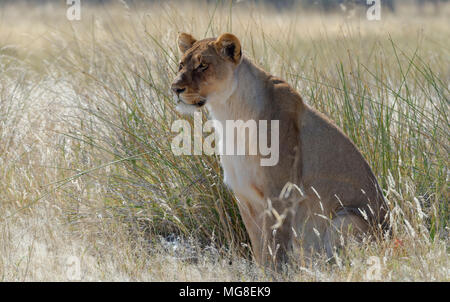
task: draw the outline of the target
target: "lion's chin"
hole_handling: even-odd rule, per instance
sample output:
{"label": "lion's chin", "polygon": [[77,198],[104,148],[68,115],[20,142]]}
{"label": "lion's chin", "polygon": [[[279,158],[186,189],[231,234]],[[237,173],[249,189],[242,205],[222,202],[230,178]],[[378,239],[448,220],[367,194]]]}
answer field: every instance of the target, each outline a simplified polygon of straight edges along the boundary
{"label": "lion's chin", "polygon": [[197,111],[198,111],[203,107],[206,102],[206,99],[203,99],[201,100],[195,104],[187,104],[184,102],[180,100],[178,102],[176,108],[177,111],[182,114],[192,114]]}

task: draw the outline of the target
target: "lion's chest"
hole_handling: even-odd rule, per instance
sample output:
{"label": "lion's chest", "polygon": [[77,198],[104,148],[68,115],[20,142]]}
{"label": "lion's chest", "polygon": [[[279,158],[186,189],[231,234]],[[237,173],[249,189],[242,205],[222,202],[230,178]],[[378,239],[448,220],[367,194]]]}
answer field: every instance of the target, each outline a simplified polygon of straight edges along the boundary
{"label": "lion's chest", "polygon": [[[257,128],[251,130],[246,128],[249,124],[238,123],[229,128],[228,123],[235,122],[239,120],[248,122],[251,118],[243,116],[236,117],[235,114],[230,113],[230,110],[235,113],[244,111],[237,109],[231,110],[229,107],[223,108],[219,105],[211,112],[213,116],[218,149],[220,155],[220,161],[224,174],[224,182],[240,200],[254,204],[262,204],[264,201],[263,187],[264,183],[264,173],[263,168],[260,163],[260,157],[257,150],[258,146],[257,138]],[[244,155],[236,155],[238,154],[246,154]]]}
{"label": "lion's chest", "polygon": [[261,189],[263,181],[263,172],[256,156],[237,156],[223,155],[221,158],[221,163],[224,173],[224,181],[240,199],[244,199],[252,203],[259,203],[264,202],[264,197]]}

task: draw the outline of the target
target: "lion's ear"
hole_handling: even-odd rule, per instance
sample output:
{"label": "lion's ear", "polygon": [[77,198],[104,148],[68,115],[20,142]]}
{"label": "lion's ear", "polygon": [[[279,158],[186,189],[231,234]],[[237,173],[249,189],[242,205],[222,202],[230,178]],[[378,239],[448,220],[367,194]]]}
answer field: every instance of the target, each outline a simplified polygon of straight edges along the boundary
{"label": "lion's ear", "polygon": [[192,35],[185,33],[180,33],[177,40],[178,46],[181,52],[184,53],[190,48],[191,48],[196,41],[197,41]]}
{"label": "lion's ear", "polygon": [[220,36],[217,39],[214,43],[216,49],[219,54],[225,58],[230,60],[236,64],[240,62],[242,55],[241,46],[240,42],[238,38],[232,34],[228,33],[225,33]]}

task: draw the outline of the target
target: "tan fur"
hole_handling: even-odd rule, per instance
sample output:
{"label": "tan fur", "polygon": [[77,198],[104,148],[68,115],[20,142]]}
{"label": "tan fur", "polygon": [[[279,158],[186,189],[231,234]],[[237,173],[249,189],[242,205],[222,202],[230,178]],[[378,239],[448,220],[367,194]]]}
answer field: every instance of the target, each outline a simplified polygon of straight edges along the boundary
{"label": "tan fur", "polygon": [[[309,255],[323,251],[332,256],[334,249],[342,244],[341,236],[360,235],[374,229],[368,227],[384,223],[388,212],[380,187],[367,162],[349,138],[325,116],[303,102],[299,94],[284,81],[265,72],[242,54],[240,41],[233,34],[224,34],[215,39],[196,40],[186,33],[179,36],[179,46],[183,54],[180,64],[180,70],[172,86],[185,106],[197,107],[204,102],[213,118],[222,122],[229,120],[279,120],[280,126],[279,136],[280,148],[279,163],[274,166],[260,166],[259,156],[220,156],[226,182],[235,194],[244,223],[249,234],[255,259],[260,263],[277,262],[287,259],[286,255],[292,251]],[[199,66],[208,66],[206,70],[198,70]],[[279,196],[284,187],[284,196]],[[294,184],[285,188],[288,183]]]}

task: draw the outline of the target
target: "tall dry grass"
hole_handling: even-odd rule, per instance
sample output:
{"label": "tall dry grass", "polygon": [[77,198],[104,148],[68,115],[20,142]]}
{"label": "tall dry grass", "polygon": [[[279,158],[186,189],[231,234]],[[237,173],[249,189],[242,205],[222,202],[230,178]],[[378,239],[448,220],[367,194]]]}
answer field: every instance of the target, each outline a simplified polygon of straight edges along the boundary
{"label": "tall dry grass", "polygon": [[[408,6],[395,15],[383,15],[381,22],[367,22],[363,15],[350,18],[306,12],[299,8],[289,12],[278,12],[243,2],[231,6],[228,2],[200,7],[193,3],[172,2],[150,6],[139,6],[124,2],[107,6],[82,6],[82,21],[68,22],[64,6],[0,6],[0,49],[0,275],[2,280],[67,280],[72,255],[80,260],[82,280],[309,280],[355,281],[366,280],[372,257],[380,260],[382,280],[449,280],[448,241],[448,160],[449,44],[449,8],[445,7],[438,16],[421,16]],[[287,80],[312,105],[331,117],[359,147],[375,172],[392,209],[394,234],[390,240],[349,245],[332,264],[320,259],[311,264],[299,257],[279,275],[268,274],[252,262],[247,236],[231,193],[222,183],[222,175],[216,156],[174,156],[170,149],[172,121],[182,117],[175,112],[169,88],[180,56],[175,41],[179,31],[191,32],[198,38],[214,36],[226,31],[234,32],[241,40],[246,54],[267,70]]]}

